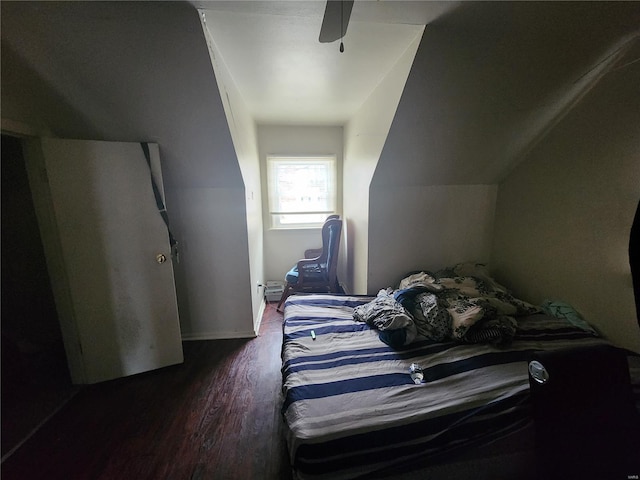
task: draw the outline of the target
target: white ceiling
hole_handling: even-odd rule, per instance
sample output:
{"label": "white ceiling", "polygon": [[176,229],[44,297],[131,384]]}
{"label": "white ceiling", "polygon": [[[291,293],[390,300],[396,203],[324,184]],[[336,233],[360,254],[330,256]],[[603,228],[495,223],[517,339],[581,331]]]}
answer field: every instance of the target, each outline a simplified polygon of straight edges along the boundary
{"label": "white ceiling", "polygon": [[324,1],[265,1],[261,2],[197,2],[209,32],[257,124],[342,125],[355,113],[416,37],[422,33],[424,25],[456,6],[458,2],[438,2],[356,1],[344,41],[345,53],[339,53],[339,42],[321,44],[318,40],[325,5]]}

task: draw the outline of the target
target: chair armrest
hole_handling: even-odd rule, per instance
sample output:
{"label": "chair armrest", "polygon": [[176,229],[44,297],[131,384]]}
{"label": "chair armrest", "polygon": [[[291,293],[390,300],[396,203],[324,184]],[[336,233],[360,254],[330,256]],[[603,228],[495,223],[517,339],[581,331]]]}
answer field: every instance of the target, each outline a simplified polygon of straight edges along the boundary
{"label": "chair armrest", "polygon": [[317,258],[301,259],[297,262],[297,267],[299,272],[303,272],[305,266],[319,266],[318,258],[316,257]]}
{"label": "chair armrest", "polygon": [[315,259],[321,255],[324,249],[320,248],[315,248],[317,249],[309,249],[305,250],[304,254],[304,258],[307,259]]}

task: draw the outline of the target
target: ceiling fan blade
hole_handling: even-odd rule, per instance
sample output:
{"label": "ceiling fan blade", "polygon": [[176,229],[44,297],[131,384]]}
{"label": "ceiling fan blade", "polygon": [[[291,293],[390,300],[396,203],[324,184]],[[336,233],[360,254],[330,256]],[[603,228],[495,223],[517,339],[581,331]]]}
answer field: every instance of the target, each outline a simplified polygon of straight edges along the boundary
{"label": "ceiling fan blade", "polygon": [[319,40],[322,43],[329,43],[337,40],[343,37],[346,33],[350,17],[354,2],[354,0],[328,0],[326,6],[320,33]]}

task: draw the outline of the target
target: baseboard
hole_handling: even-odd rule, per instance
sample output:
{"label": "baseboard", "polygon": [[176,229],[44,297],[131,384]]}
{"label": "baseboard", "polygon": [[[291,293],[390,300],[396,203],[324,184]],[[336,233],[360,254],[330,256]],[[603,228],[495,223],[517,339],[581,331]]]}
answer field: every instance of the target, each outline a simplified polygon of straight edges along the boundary
{"label": "baseboard", "polygon": [[258,336],[259,334],[261,323],[267,303],[264,297],[262,297],[261,304],[256,319],[254,319],[254,330],[255,336]]}
{"label": "baseboard", "polygon": [[207,332],[188,334],[182,334],[182,341],[216,340],[223,339],[232,339],[249,338],[253,338],[258,337],[254,331],[238,332]]}
{"label": "baseboard", "polygon": [[266,302],[263,296],[256,320],[255,318],[253,322],[254,326],[254,331],[228,332],[213,332],[191,333],[182,333],[182,341],[214,340],[223,339],[246,338],[256,338],[258,334],[265,309],[266,309]]}

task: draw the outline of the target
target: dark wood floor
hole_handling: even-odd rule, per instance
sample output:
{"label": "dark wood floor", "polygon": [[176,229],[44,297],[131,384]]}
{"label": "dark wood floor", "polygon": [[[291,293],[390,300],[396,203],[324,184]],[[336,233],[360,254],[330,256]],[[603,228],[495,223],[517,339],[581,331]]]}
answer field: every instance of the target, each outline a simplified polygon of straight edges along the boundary
{"label": "dark wood floor", "polygon": [[284,438],[284,426],[280,412],[281,398],[280,352],[282,335],[282,316],[276,312],[274,304],[269,304],[263,318],[259,338],[184,342],[185,364],[83,388],[23,445],[1,464],[2,480],[143,479],[242,479],[279,480],[292,478]]}

